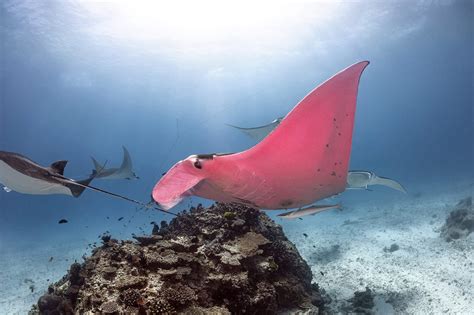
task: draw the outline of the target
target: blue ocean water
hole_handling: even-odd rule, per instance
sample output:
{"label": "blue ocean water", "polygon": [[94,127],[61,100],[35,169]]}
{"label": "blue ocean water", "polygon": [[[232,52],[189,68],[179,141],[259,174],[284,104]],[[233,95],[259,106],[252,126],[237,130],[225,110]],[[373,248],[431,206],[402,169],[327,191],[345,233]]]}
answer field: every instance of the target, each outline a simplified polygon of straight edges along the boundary
{"label": "blue ocean water", "polygon": [[[112,167],[121,164],[123,144],[130,152],[139,180],[93,181],[95,186],[148,203],[153,186],[162,174],[177,161],[195,153],[232,152],[243,150],[255,144],[251,139],[226,125],[258,126],[284,115],[308,92],[340,70],[360,60],[372,62],[361,78],[351,157],[351,169],[365,169],[400,181],[410,193],[441,193],[458,182],[473,182],[473,1],[424,1],[331,3],[327,2],[285,3],[280,11],[267,3],[263,9],[251,5],[233,15],[229,23],[218,18],[221,5],[217,4],[191,14],[185,2],[177,2],[182,8],[165,8],[163,3],[139,10],[114,4],[89,1],[6,1],[0,4],[0,150],[18,152],[43,165],[64,159],[69,161],[64,175],[80,180],[90,174],[92,167],[90,155]],[[171,218],[158,212],[138,210],[136,205],[88,190],[79,199],[59,195],[39,196],[0,191],[0,248],[2,259],[20,248],[25,251],[51,246],[84,243],[84,249],[105,230],[122,239],[151,229],[149,222]],[[394,200],[408,197],[383,187],[371,192],[351,191],[341,197],[347,203],[376,198]],[[175,208],[180,210],[202,201],[192,199]],[[57,225],[60,218],[67,218],[69,224]],[[175,12],[177,22],[164,17]],[[192,16],[194,25],[184,25]]]}

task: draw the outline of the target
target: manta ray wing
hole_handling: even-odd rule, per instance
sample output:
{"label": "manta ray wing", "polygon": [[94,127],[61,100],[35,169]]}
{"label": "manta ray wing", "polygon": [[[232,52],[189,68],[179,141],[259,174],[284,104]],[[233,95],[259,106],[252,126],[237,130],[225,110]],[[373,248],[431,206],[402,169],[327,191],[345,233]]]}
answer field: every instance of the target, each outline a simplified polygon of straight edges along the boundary
{"label": "manta ray wing", "polygon": [[[271,186],[267,183],[265,179],[259,176],[254,172],[250,172],[245,168],[241,168],[237,167],[235,173],[231,176],[234,178],[246,178],[245,182],[237,187],[234,186],[231,182],[224,180],[218,180],[214,181],[218,187],[227,197],[231,201],[242,203],[250,206],[257,207],[264,201],[275,197],[276,196]],[[222,194],[211,199],[223,201]]]}
{"label": "manta ray wing", "polygon": [[130,154],[124,145],[123,148],[124,154],[122,163],[119,169],[120,172],[126,172],[131,173],[132,171],[132,162]]}
{"label": "manta ray wing", "polygon": [[368,62],[364,61],[351,66],[337,74],[316,88],[297,104],[274,131],[251,149],[234,155],[224,156],[223,158],[233,159],[245,164],[248,169],[258,170],[259,176],[265,180],[271,186],[277,197],[268,201],[266,206],[273,209],[291,207],[307,204],[339,193],[345,190],[351,147],[357,94],[360,77]]}
{"label": "manta ray wing", "polygon": [[384,186],[397,190],[406,194],[407,192],[405,188],[398,182],[394,180],[388,178],[376,176],[374,176],[370,183],[372,185],[380,185]]}

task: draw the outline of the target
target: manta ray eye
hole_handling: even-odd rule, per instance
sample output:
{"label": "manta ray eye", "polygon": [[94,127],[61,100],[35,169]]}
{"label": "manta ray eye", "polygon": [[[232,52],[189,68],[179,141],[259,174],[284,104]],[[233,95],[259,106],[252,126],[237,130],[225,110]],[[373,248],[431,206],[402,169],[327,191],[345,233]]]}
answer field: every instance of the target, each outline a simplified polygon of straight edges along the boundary
{"label": "manta ray eye", "polygon": [[198,160],[197,159],[194,163],[194,167],[200,169],[202,169],[202,165],[200,161]]}

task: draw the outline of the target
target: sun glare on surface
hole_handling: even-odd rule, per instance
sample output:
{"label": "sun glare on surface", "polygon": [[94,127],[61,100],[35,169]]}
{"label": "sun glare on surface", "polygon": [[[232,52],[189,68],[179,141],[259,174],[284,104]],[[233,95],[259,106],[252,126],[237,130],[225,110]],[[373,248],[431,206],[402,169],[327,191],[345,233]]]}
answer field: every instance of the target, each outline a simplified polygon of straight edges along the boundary
{"label": "sun glare on surface", "polygon": [[278,1],[220,1],[212,0],[190,1],[114,1],[108,2],[88,1],[84,0],[79,2],[82,7],[96,17],[96,23],[90,26],[90,30],[95,33],[118,39],[132,41],[157,41],[171,43],[180,46],[187,46],[220,45],[225,44],[233,46],[254,44],[266,46],[285,45],[309,31],[307,27],[323,24],[335,7],[334,1],[317,1],[317,10],[308,11],[304,2]]}

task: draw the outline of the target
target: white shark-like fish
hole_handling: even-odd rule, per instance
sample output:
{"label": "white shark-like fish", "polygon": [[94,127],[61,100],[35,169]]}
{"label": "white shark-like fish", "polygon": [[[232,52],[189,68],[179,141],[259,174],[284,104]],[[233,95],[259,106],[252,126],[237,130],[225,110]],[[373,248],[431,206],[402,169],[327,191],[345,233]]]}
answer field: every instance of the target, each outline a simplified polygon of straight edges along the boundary
{"label": "white shark-like fish", "polygon": [[282,218],[289,219],[293,219],[298,218],[309,215],[314,215],[321,212],[337,208],[341,208],[341,204],[337,204],[335,205],[315,205],[285,213],[279,214],[278,216]]}
{"label": "white shark-like fish", "polygon": [[53,163],[48,167],[44,167],[20,154],[11,152],[0,151],[0,183],[4,185],[4,190],[7,192],[14,191],[25,194],[43,195],[62,194],[75,197],[79,197],[95,176],[92,176],[86,179],[78,181],[67,178],[63,175],[67,160],[61,160]]}
{"label": "white shark-like fish", "polygon": [[132,162],[131,157],[127,149],[123,145],[123,152],[124,152],[122,164],[119,168],[105,168],[105,164],[101,165],[97,160],[92,157],[91,158],[94,164],[95,170],[96,178],[107,179],[129,179],[127,180],[136,179],[140,178],[133,172],[132,167]]}

